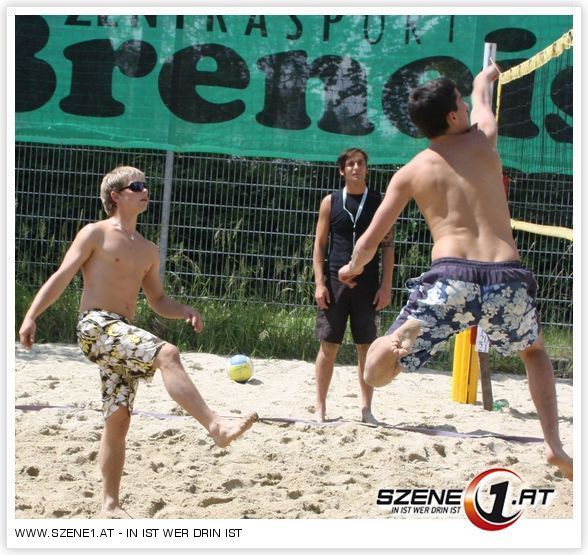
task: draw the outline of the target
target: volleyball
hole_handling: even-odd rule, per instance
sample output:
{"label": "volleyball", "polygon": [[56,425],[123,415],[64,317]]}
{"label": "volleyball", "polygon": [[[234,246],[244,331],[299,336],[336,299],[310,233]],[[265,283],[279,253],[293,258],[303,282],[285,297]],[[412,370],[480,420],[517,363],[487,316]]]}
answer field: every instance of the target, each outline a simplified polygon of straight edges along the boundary
{"label": "volleyball", "polygon": [[242,355],[234,355],[227,361],[227,373],[230,379],[238,383],[246,383],[253,375],[253,364],[249,357]]}

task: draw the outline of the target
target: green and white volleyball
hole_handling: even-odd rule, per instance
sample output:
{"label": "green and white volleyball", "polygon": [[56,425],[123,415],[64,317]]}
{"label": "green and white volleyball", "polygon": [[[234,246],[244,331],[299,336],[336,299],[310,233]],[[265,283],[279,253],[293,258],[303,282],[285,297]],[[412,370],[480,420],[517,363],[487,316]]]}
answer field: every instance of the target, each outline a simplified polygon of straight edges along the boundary
{"label": "green and white volleyball", "polygon": [[246,383],[253,375],[253,365],[251,359],[244,355],[234,355],[227,361],[227,373],[230,379],[239,383]]}

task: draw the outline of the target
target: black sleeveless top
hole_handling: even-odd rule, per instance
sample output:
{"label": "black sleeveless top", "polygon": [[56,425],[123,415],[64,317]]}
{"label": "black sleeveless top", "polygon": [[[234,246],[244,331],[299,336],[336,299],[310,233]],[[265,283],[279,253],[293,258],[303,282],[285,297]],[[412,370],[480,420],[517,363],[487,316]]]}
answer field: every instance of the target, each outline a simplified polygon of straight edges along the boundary
{"label": "black sleeveless top", "polygon": [[[328,255],[328,270],[331,275],[336,274],[341,267],[349,262],[353,249],[353,221],[343,206],[343,188],[331,194],[330,233]],[[367,196],[359,218],[356,222],[355,233],[356,242],[368,227],[381,201],[381,194],[368,189]],[[363,276],[378,277],[379,271],[379,249],[375,256],[365,267],[359,279]],[[363,194],[356,195],[347,194],[346,208],[355,218],[360,205]]]}

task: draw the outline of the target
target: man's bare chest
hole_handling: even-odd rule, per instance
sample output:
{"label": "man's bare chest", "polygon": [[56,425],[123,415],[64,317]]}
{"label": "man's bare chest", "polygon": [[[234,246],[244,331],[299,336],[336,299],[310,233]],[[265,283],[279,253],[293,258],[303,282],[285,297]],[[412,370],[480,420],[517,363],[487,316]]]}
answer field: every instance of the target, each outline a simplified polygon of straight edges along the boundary
{"label": "man's bare chest", "polygon": [[116,237],[114,238],[105,240],[102,246],[96,254],[97,262],[98,260],[107,272],[107,268],[116,273],[131,274],[141,278],[147,271],[153,262],[153,254],[147,242],[143,239],[139,237],[134,240],[126,237]]}

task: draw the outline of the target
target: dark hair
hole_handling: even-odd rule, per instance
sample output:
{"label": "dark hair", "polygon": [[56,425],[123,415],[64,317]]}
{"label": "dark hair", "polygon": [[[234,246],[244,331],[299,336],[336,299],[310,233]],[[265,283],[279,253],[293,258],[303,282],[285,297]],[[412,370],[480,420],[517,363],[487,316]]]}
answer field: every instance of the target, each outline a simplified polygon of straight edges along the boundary
{"label": "dark hair", "polygon": [[367,153],[363,150],[359,148],[354,148],[347,149],[340,154],[337,160],[337,164],[340,171],[344,171],[346,162],[349,157],[355,153],[359,153],[363,155],[366,165],[368,161],[368,157]]}
{"label": "dark hair", "polygon": [[430,81],[412,90],[409,97],[408,110],[411,120],[427,138],[431,139],[443,134],[448,129],[447,116],[451,111],[457,111],[456,94],[456,87],[452,80],[442,77]]}

